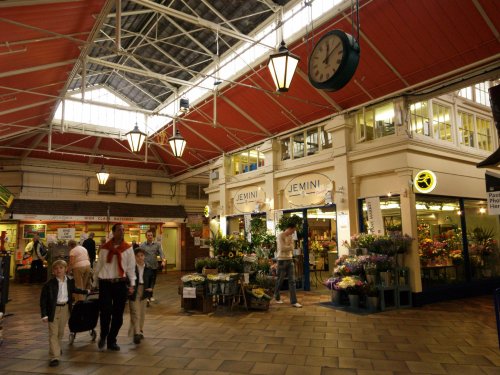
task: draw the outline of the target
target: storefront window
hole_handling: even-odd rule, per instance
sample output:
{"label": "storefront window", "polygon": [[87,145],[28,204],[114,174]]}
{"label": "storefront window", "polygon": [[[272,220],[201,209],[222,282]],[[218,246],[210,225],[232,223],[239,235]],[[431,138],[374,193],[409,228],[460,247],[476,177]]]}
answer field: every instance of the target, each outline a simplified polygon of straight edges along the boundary
{"label": "storefront window", "polygon": [[465,200],[464,202],[467,231],[468,250],[472,279],[480,279],[500,276],[500,254],[498,245],[500,238],[500,229],[498,215],[488,215],[486,209],[486,202],[477,200]]}
{"label": "storefront window", "polygon": [[240,153],[232,156],[232,164],[233,174],[236,175],[256,170],[260,167],[264,166],[264,154],[258,150],[252,149],[254,150],[247,150]]}
{"label": "storefront window", "polygon": [[[398,234],[402,234],[401,216],[400,203],[400,197],[396,195],[391,196],[380,197],[380,207],[382,215],[383,234],[387,235],[395,233]],[[370,226],[368,222],[368,218],[366,201],[364,199],[362,202],[363,224],[362,232],[366,232]]]}
{"label": "storefront window", "polygon": [[[500,228],[498,216],[487,215],[486,201],[463,199],[464,211],[461,212],[459,199],[418,195],[416,199],[418,226],[418,248],[421,266],[421,273],[423,289],[439,285],[463,282],[470,279],[475,280],[500,276],[500,254],[497,243],[500,239]],[[462,223],[462,216],[465,220],[466,233],[463,233]],[[467,248],[464,248],[464,237],[467,242]]]}

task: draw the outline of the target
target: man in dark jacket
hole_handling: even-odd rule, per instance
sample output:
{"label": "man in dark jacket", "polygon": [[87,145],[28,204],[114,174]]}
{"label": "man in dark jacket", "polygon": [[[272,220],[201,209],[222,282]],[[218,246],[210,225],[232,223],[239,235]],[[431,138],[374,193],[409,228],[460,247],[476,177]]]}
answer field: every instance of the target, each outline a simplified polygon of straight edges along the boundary
{"label": "man in dark jacket", "polygon": [[83,294],[87,294],[91,291],[76,288],[73,280],[66,277],[67,263],[63,260],[56,260],[52,265],[52,272],[55,277],[46,282],[43,287],[40,298],[40,308],[42,321],[48,323],[49,335],[49,366],[53,367],[58,365],[61,352],[61,340],[72,309],[72,302],[71,297],[73,293]]}
{"label": "man in dark jacket", "polygon": [[82,246],[87,250],[89,258],[91,265],[92,269],[96,258],[96,244],[93,238],[94,238],[94,232],[90,232],[88,238],[83,241]]}

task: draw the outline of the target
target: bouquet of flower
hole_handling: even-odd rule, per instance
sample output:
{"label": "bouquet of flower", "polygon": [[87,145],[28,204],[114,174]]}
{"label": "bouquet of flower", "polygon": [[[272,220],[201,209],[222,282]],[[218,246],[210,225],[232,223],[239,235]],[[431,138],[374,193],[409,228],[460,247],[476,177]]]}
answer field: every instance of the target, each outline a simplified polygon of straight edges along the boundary
{"label": "bouquet of flower", "polygon": [[198,285],[200,285],[204,284],[206,279],[205,276],[198,274],[188,274],[181,277],[181,280],[184,284],[184,286],[188,286],[195,287]]}
{"label": "bouquet of flower", "polygon": [[360,274],[362,270],[362,265],[359,261],[357,257],[345,255],[336,260],[336,265],[337,265],[334,269],[334,275],[339,276],[345,276],[357,274]]}
{"label": "bouquet of flower", "polygon": [[449,253],[449,257],[454,265],[458,265],[462,263],[463,259],[463,257],[462,250],[458,249],[456,250],[451,250]]}
{"label": "bouquet of flower", "polygon": [[311,242],[310,249],[313,252],[311,253],[317,254],[321,253],[323,251],[323,247],[317,240]]}
{"label": "bouquet of flower", "polygon": [[344,290],[349,294],[359,295],[364,293],[365,287],[365,283],[357,276],[345,276],[337,284],[338,289]]}

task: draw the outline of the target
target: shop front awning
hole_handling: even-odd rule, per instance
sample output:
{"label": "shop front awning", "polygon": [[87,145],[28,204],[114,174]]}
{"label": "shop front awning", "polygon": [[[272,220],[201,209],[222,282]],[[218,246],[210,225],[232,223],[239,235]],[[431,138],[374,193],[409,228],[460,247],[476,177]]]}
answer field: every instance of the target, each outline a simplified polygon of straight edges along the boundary
{"label": "shop front awning", "polygon": [[183,220],[188,216],[183,206],[179,205],[156,205],[134,204],[115,202],[94,202],[43,200],[37,200],[17,199],[6,212],[4,218],[28,221],[37,221],[41,220],[48,221],[81,221],[114,222],[161,222]]}

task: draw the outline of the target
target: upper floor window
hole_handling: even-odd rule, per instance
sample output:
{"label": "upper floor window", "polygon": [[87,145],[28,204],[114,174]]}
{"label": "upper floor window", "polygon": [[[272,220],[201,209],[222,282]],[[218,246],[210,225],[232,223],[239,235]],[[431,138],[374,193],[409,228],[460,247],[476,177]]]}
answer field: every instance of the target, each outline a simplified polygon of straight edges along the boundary
{"label": "upper floor window", "polygon": [[356,115],[357,131],[357,137],[359,141],[367,141],[376,139],[390,135],[395,134],[394,117],[394,107],[392,102],[378,106],[364,109]]}
{"label": "upper floor window", "polygon": [[296,159],[316,154],[321,150],[331,148],[332,146],[332,140],[331,133],[325,130],[325,126],[320,126],[306,129],[281,139],[281,160]]}
{"label": "upper floor window", "polygon": [[453,141],[452,137],[451,124],[451,108],[436,102],[432,102],[432,123],[433,135],[435,139],[438,139],[451,142]]}
{"label": "upper floor window", "polygon": [[457,119],[459,134],[459,139],[461,144],[467,146],[471,147],[475,147],[474,117],[472,114],[465,112],[459,111]]}
{"label": "upper floor window", "polygon": [[415,103],[410,105],[410,118],[412,130],[415,133],[430,136],[430,126],[428,104],[426,100],[425,102],[421,102]]}
{"label": "upper floor window", "polygon": [[205,190],[208,186],[209,185],[201,184],[187,184],[186,187],[186,197],[187,199],[208,200],[208,196],[205,192]]}
{"label": "upper floor window", "polygon": [[152,182],[150,181],[137,181],[137,185],[136,194],[137,197],[152,197]]}
{"label": "upper floor window", "polygon": [[234,175],[236,175],[256,170],[260,167],[263,167],[265,158],[263,153],[258,150],[254,149],[252,150],[247,150],[237,154],[233,155],[231,159],[232,163],[232,171]]}
{"label": "upper floor window", "polygon": [[106,183],[107,184],[99,184],[98,187],[98,194],[102,194],[115,195],[116,184],[116,180],[111,178],[109,178]]}
{"label": "upper floor window", "polygon": [[458,91],[458,95],[461,97],[489,107],[490,105],[489,88],[495,85],[494,83],[489,81],[485,81],[468,87],[463,88]]}
{"label": "upper floor window", "polygon": [[478,142],[477,147],[483,150],[492,151],[492,142],[491,125],[491,121],[487,119],[476,117],[477,138]]}

